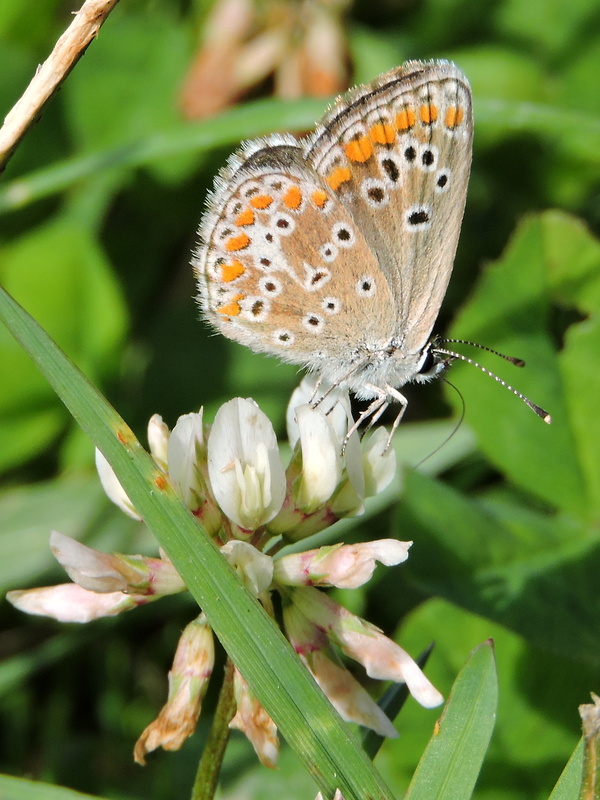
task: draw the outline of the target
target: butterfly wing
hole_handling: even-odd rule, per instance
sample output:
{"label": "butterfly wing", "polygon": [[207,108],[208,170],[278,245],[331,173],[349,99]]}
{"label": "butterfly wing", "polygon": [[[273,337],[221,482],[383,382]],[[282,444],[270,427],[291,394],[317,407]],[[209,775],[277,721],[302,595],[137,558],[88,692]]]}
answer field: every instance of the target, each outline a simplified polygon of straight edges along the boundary
{"label": "butterfly wing", "polygon": [[465,203],[472,151],[472,117],[470,89],[466,78],[454,65],[447,62],[409,62],[399,68],[380,77],[372,84],[358,88],[337,102],[324,117],[307,147],[308,160],[352,216],[378,259],[394,298],[397,316],[394,341],[409,362],[426,345],[443,299],[452,270]]}
{"label": "butterfly wing", "polygon": [[275,354],[285,360],[319,369],[327,362],[327,374],[334,379],[339,379],[359,361],[365,348],[385,347],[393,334],[395,321],[393,297],[358,223],[306,161],[302,148],[294,138],[277,136],[251,143],[234,156],[221,176],[200,227],[201,243],[193,259],[200,289],[200,302],[205,317],[223,333],[256,351]]}

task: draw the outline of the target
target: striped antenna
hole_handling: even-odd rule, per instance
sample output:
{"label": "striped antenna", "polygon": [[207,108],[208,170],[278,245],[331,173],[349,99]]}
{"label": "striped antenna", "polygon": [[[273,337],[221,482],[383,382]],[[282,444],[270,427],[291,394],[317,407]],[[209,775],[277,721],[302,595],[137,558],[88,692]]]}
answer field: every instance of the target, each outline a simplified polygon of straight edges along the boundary
{"label": "striped antenna", "polygon": [[438,346],[438,344],[453,343],[460,343],[474,346],[494,354],[508,361],[516,366],[521,367],[525,366],[525,362],[521,359],[511,357],[487,347],[469,341],[456,339],[436,339],[432,344],[432,352],[436,354],[446,356],[453,360],[460,360],[474,366],[503,386],[523,401],[539,417],[549,425],[551,422],[551,415],[512,386],[492,372],[474,360],[457,352],[449,350]]}

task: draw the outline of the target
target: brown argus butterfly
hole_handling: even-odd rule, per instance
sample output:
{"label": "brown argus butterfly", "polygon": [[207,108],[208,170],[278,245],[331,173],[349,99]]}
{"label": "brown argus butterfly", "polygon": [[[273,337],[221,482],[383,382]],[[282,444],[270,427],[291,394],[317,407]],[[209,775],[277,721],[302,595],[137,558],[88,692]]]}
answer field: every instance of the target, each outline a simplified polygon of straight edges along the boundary
{"label": "brown argus butterfly", "polygon": [[399,390],[408,381],[427,381],[460,355],[440,348],[441,341],[429,339],[451,275],[465,204],[471,160],[473,127],[470,89],[467,79],[453,63],[411,61],[338,99],[307,139],[276,135],[244,144],[217,179],[200,227],[200,244],[193,258],[203,316],[225,335],[251,348],[316,371],[325,385],[351,390],[359,399],[372,401],[357,423],[371,417],[371,425],[392,401],[402,407],[392,429],[396,428],[408,401]]}

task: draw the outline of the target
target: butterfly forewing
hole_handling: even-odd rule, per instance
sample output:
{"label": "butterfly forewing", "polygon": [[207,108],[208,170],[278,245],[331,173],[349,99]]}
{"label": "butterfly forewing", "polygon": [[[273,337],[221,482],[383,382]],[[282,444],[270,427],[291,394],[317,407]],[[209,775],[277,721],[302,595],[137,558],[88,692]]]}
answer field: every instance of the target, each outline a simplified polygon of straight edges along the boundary
{"label": "butterfly forewing", "polygon": [[418,353],[427,342],[445,293],[452,269],[465,203],[472,148],[472,116],[470,90],[465,77],[455,66],[446,62],[429,63],[410,62],[402,67],[378,78],[373,84],[358,88],[339,101],[327,114],[307,147],[307,158],[339,200],[350,212],[377,258],[395,299],[396,314],[395,343],[406,354]]}

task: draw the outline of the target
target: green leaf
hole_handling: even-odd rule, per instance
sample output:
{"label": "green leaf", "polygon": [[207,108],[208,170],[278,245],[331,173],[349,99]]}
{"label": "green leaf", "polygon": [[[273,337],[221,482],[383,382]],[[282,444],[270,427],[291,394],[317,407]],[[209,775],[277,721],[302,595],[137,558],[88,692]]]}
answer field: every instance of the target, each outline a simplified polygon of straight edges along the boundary
{"label": "green leaf", "polygon": [[[517,371],[483,353],[480,360],[552,414],[552,426],[546,426],[510,395],[467,364],[457,363],[452,370],[452,379],[466,399],[467,416],[487,457],[512,481],[557,508],[582,516],[596,516],[600,507],[600,427],[594,383],[588,373],[600,347],[598,275],[600,271],[600,246],[575,219],[556,211],[528,218],[520,225],[502,258],[485,270],[473,294],[456,319],[450,335],[474,341],[528,361],[526,370]],[[554,304],[568,307],[575,303],[578,311],[596,315],[568,327],[562,351],[556,353],[554,323]]]}
{"label": "green leaf", "polygon": [[[89,231],[66,217],[59,217],[31,231],[14,244],[0,247],[0,278],[9,291],[13,293],[51,330],[55,331],[65,349],[94,376],[102,375],[115,355],[117,345],[122,341],[126,323],[124,306],[119,290],[103,252]],[[6,468],[40,452],[67,423],[68,418],[46,381],[7,330],[3,326],[0,330],[0,362],[2,366],[2,391],[0,395],[0,431],[6,432],[0,464]]]}
{"label": "green leaf", "polygon": [[194,597],[207,615],[219,639],[289,743],[296,751],[325,794],[332,795],[338,787],[347,800],[363,798],[365,794],[375,798],[391,798],[390,792],[357,741],[322,693],[274,622],[246,589],[221,555],[214,542],[203,534],[196,521],[183,505],[150,457],[141,447],[126,424],[33,320],[3,290],[0,294],[0,317],[32,356],[76,419],[111,463],[123,487],[173,562]]}
{"label": "green leaf", "polygon": [[[56,439],[65,426],[67,418],[62,408],[56,403],[56,407],[39,410],[35,408],[25,408],[19,413],[16,409],[9,414],[0,416],[0,472],[4,472],[21,464],[39,453],[47,446]],[[0,332],[0,340],[3,338]]]}
{"label": "green leaf", "polygon": [[[431,598],[417,608],[405,619],[394,638],[411,653],[419,652],[425,642],[436,641],[426,672],[434,685],[447,696],[465,660],[465,653],[487,639],[493,640],[498,679],[498,704],[496,725],[477,785],[475,797],[497,800],[514,800],[518,798],[544,800],[549,794],[580,735],[577,707],[597,683],[598,668],[566,657],[561,658],[531,644],[529,640],[510,631],[505,626],[439,598]],[[431,735],[431,729],[439,711],[426,713],[410,699],[397,721],[400,738],[386,742],[377,758],[378,767],[402,797]],[[395,616],[397,600],[407,590],[398,584],[415,551],[421,547],[421,538],[417,534],[408,563],[400,567],[393,583],[395,591],[385,595],[391,606],[389,617]]]}
{"label": "green leaf", "polygon": [[547,56],[560,54],[563,50],[573,45],[574,41],[581,41],[582,32],[595,23],[596,7],[588,0],[573,0],[569,4],[559,0],[505,0],[497,6],[495,14],[495,23],[502,34],[525,40],[530,48]]}
{"label": "green leaf", "polygon": [[[52,529],[74,536],[78,532],[84,531],[89,523],[106,504],[100,484],[95,475],[88,478],[69,478],[49,483],[15,488],[4,493],[0,499],[0,518],[4,521],[0,530],[0,592],[26,585],[35,577],[55,564],[48,545],[49,536]],[[28,554],[27,559],[22,558],[24,553]]]}
{"label": "green leaf", "polygon": [[497,680],[492,646],[489,641],[476,649],[458,676],[437,727],[418,766],[406,796],[406,800],[466,799],[471,796],[487,750],[494,726],[497,703]]}
{"label": "green leaf", "polygon": [[452,52],[452,57],[469,78],[474,96],[474,114],[477,125],[480,120],[477,105],[479,100],[502,100],[516,105],[522,102],[540,102],[547,98],[544,73],[538,61],[529,53],[518,52],[513,48],[496,44],[482,44]]}
{"label": "green leaf", "polygon": [[404,502],[399,512],[399,532],[406,531],[420,544],[412,548],[410,558],[404,568],[421,591],[429,595],[440,595],[463,607],[497,621],[526,637],[540,647],[571,658],[580,658],[597,663],[600,659],[600,602],[596,586],[596,576],[600,568],[600,552],[596,534],[570,517],[548,517],[518,504],[515,500],[482,502],[468,499],[450,488],[415,472],[407,476]]}
{"label": "green leaf", "polygon": [[99,797],[81,793],[67,788],[5,775],[0,775],[0,797],[4,800],[104,800]]}

